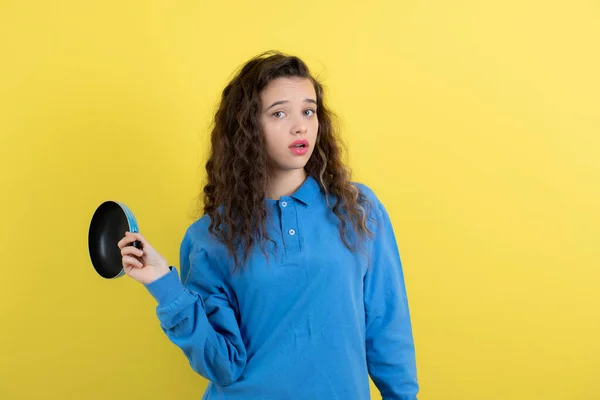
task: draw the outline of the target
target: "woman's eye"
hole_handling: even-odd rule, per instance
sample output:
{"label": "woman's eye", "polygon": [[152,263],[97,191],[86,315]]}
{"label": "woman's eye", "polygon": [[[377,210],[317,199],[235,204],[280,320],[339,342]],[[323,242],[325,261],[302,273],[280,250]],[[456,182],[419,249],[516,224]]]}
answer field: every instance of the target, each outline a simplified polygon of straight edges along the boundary
{"label": "woman's eye", "polygon": [[275,118],[281,118],[285,115],[284,112],[280,111],[278,111],[272,114]]}
{"label": "woman's eye", "polygon": [[306,116],[313,116],[315,113],[315,111],[311,109],[306,109],[308,110],[304,110],[306,111],[304,112]]}

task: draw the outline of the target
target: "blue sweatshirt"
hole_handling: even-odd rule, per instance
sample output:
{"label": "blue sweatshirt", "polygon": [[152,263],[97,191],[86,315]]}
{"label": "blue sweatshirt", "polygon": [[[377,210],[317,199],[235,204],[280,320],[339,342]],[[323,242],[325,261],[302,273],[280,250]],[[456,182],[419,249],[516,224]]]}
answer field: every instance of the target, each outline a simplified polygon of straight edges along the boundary
{"label": "blue sweatshirt", "polygon": [[401,262],[390,219],[384,207],[372,191],[363,184],[355,184],[372,202],[372,212],[377,222],[369,224],[375,236],[367,241],[365,250],[353,253],[345,247],[339,235],[338,219],[327,205],[325,195],[315,179],[309,177],[293,195],[266,201],[268,214],[267,229],[275,243],[266,245],[267,259],[258,246],[251,254],[243,269],[233,272],[233,260],[227,249],[208,233],[209,218],[205,215],[188,227],[180,248],[181,280],[176,268],[145,287],[158,302],[156,310],[160,325],[170,340],[182,350],[194,371],[210,381],[203,399],[252,400],[256,399],[275,400],[365,400],[370,398],[368,376],[372,378],[384,400],[415,400],[418,392],[413,338]]}

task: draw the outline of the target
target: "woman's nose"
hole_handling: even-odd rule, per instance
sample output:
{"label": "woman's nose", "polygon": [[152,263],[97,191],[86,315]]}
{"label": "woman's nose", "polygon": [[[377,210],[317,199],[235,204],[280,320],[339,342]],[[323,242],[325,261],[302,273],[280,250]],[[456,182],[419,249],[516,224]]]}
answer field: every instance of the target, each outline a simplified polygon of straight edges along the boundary
{"label": "woman's nose", "polygon": [[306,134],[307,132],[307,127],[304,121],[295,121],[293,125],[292,126],[291,133],[295,135],[302,134]]}

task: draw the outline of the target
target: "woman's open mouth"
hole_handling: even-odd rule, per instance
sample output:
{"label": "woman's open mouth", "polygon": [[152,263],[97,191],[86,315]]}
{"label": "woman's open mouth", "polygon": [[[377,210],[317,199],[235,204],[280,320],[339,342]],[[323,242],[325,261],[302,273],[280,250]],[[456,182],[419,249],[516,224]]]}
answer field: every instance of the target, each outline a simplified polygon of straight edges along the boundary
{"label": "woman's open mouth", "polygon": [[309,144],[307,140],[296,140],[296,141],[292,143],[289,147],[290,150],[293,154],[298,155],[303,155],[307,153],[309,146]]}

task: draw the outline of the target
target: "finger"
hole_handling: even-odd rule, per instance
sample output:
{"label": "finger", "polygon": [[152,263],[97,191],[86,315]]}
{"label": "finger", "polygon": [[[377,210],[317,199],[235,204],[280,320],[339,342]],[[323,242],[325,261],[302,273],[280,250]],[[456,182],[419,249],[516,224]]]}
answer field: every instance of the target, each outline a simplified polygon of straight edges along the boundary
{"label": "finger", "polygon": [[122,263],[124,268],[139,268],[143,267],[143,263],[142,263],[137,259],[133,257],[129,256],[124,256],[123,259]]}
{"label": "finger", "polygon": [[131,242],[138,240],[139,241],[142,243],[142,247],[146,247],[150,246],[148,242],[142,234],[138,232],[133,233],[131,232],[126,232],[126,237],[128,238],[132,238]]}
{"label": "finger", "polygon": [[143,265],[140,261],[135,258],[131,256],[124,256],[122,260],[124,268],[125,267],[132,267],[139,268],[143,267]]}
{"label": "finger", "polygon": [[136,240],[136,239],[126,232],[126,236],[121,239],[118,243],[118,247],[122,249],[124,247],[128,246],[133,242]]}
{"label": "finger", "polygon": [[121,249],[121,255],[124,256],[132,256],[139,257],[143,256],[143,251],[132,246],[126,246],[122,248]]}

